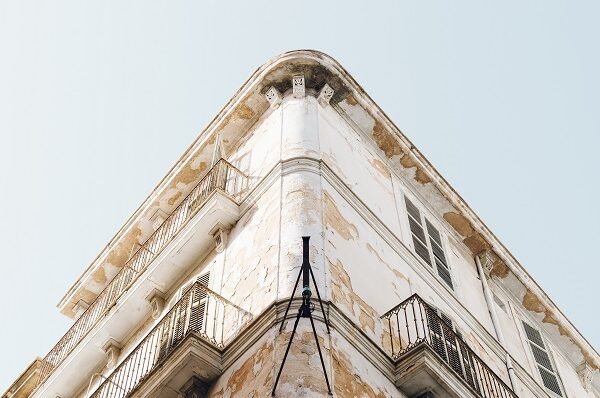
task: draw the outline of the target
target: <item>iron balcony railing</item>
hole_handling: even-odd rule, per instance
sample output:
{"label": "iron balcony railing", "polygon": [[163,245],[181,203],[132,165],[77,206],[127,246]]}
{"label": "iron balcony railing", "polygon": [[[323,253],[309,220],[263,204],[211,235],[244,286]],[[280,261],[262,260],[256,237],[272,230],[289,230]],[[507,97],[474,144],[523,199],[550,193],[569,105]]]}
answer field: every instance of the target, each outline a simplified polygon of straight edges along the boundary
{"label": "iron balcony railing", "polygon": [[139,386],[177,347],[190,334],[202,339],[217,348],[223,348],[225,342],[236,335],[252,319],[252,315],[211,290],[199,282],[195,282],[162,319],[121,363],[97,388],[90,398],[124,398]]}
{"label": "iron balcony railing", "polygon": [[518,398],[514,393],[484,362],[464,341],[458,332],[453,329],[451,322],[440,317],[435,309],[429,306],[425,301],[415,294],[385,314],[381,318],[386,320],[389,327],[392,359],[398,360],[407,355],[413,350],[420,346],[425,345],[432,349],[480,398]]}
{"label": "iron balcony railing", "polygon": [[94,301],[76,321],[45,357],[42,364],[38,385],[44,382],[54,369],[58,366],[97,323],[115,304],[119,298],[137,279],[165,246],[176,236],[201,207],[210,194],[216,190],[221,190],[237,200],[240,194],[247,187],[248,179],[244,174],[224,159],[220,159],[207,173],[171,214],[137,250],[130,258],[113,279],[101,292]]}

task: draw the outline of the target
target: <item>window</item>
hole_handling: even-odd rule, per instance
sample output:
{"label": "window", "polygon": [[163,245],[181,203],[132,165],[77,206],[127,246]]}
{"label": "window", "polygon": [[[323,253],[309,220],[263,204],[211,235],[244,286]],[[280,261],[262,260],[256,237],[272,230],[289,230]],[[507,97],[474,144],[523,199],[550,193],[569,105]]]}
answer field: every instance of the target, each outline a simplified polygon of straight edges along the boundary
{"label": "window", "polygon": [[430,267],[434,267],[441,279],[453,290],[453,285],[448,264],[445,255],[439,231],[422,215],[417,207],[405,196],[406,207],[415,253],[425,261]]}
{"label": "window", "polygon": [[431,344],[435,352],[474,389],[478,390],[478,382],[475,376],[472,356],[471,352],[462,341],[462,335],[453,322],[452,319],[440,310],[430,305],[426,315],[430,334]]}
{"label": "window", "polygon": [[179,294],[179,298],[185,295],[193,285],[193,284],[197,282],[207,287],[208,287],[210,280],[210,271],[206,271],[208,272],[201,274],[198,276],[190,280],[186,283],[183,286],[180,290]]}
{"label": "window", "polygon": [[202,332],[205,326],[204,322],[206,314],[206,307],[207,295],[206,291],[199,289],[190,295],[186,295],[196,282],[208,287],[210,279],[210,272],[206,272],[192,279],[183,285],[177,296],[177,301],[169,311],[170,317],[169,321],[165,322],[160,333],[159,356],[161,358],[169,352],[185,335],[190,329]]}
{"label": "window", "polygon": [[560,381],[549,353],[545,345],[540,332],[536,329],[524,321],[523,320],[522,324],[530,346],[531,351],[536,363],[544,386],[558,396],[563,397],[563,394]]}

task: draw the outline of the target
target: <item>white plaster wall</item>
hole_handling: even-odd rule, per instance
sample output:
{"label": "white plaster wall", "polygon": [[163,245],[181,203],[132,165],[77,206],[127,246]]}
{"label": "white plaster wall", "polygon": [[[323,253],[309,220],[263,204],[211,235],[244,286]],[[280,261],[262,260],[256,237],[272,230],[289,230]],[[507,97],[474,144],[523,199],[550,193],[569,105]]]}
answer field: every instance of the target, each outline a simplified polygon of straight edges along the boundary
{"label": "white plaster wall", "polygon": [[250,179],[250,186],[256,184],[279,161],[281,154],[281,138],[282,116],[282,107],[268,111],[252,128],[243,138],[241,142],[234,146],[234,152],[226,154],[228,160],[237,167],[248,175]]}
{"label": "white plaster wall", "polygon": [[275,183],[248,209],[231,231],[228,244],[225,252],[225,264],[221,271],[223,276],[221,291],[221,295],[253,314],[257,315],[273,302],[276,296],[277,284],[277,272],[279,248],[279,229],[280,187]]}
{"label": "white plaster wall", "polygon": [[364,137],[356,133],[340,115],[331,107],[320,108],[319,117],[319,135],[321,143],[321,157],[356,195],[371,209],[376,216],[380,218],[393,233],[400,236],[400,229],[395,201],[391,174],[384,162],[372,149]]}

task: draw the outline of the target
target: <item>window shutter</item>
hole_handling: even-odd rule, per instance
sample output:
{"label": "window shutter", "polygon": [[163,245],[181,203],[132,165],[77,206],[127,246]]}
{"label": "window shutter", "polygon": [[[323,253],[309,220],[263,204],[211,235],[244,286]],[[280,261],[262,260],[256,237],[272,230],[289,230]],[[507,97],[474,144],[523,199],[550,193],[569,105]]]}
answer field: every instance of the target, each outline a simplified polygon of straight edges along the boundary
{"label": "window shutter", "polygon": [[442,246],[441,237],[438,230],[426,219],[425,220],[429,237],[429,241],[431,246],[435,264],[439,275],[444,282],[452,289],[453,289],[452,281],[449,269]]}
{"label": "window shutter", "polygon": [[411,232],[414,245],[415,251],[425,262],[431,266],[431,261],[428,249],[427,247],[425,233],[422,225],[420,213],[418,209],[409,199],[405,197],[406,205],[410,227]]}
{"label": "window shutter", "polygon": [[194,284],[194,283],[198,282],[203,285],[207,287],[208,287],[210,279],[210,272],[206,272],[206,273],[200,275],[195,279],[193,279],[184,284],[180,290],[180,296],[178,297],[183,297],[190,289]]}
{"label": "window shutter", "polygon": [[544,386],[549,390],[562,397],[563,395],[558,377],[555,370],[549,354],[546,348],[540,332],[536,329],[524,321],[523,322],[523,326],[529,342],[530,348],[537,365]]}
{"label": "window shutter", "polygon": [[452,279],[444,251],[440,233],[426,218],[421,216],[419,209],[405,196],[405,201],[411,233],[415,251],[427,264],[435,268],[440,278],[453,290]]}

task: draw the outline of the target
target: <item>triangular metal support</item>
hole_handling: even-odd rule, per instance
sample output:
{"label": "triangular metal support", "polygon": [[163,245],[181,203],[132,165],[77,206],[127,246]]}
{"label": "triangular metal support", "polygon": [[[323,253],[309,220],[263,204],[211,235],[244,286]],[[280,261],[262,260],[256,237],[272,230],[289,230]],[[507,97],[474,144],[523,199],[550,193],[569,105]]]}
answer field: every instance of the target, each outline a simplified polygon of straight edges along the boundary
{"label": "triangular metal support", "polygon": [[310,237],[302,237],[303,243],[303,262],[295,285],[280,326],[279,332],[281,333],[301,277],[303,278],[302,304],[298,311],[291,336],[289,341],[278,373],[275,382],[271,395],[275,397],[275,391],[290,349],[300,318],[309,318],[316,343],[328,390],[329,395],[332,396],[332,392],[330,386],[328,377],[313,318],[312,313],[314,310],[314,306],[311,302],[310,278],[312,279],[328,333],[330,333],[329,321],[325,312],[316,281],[310,265],[309,256],[309,241]]}

